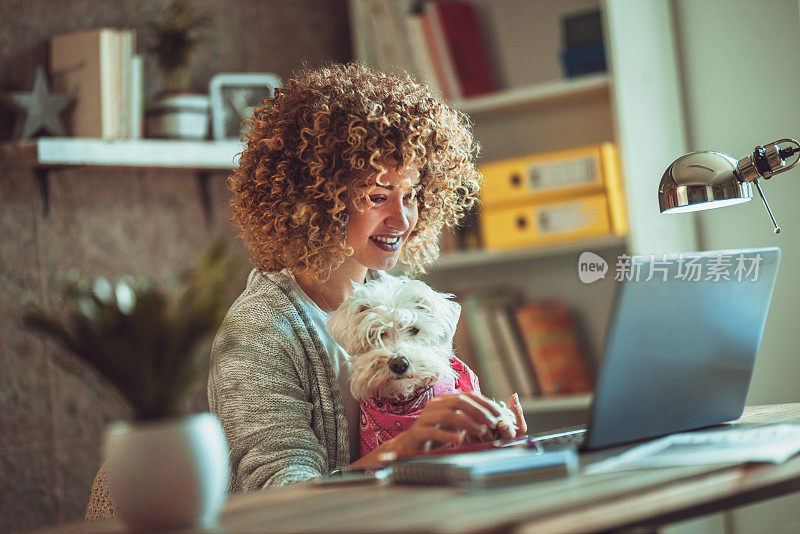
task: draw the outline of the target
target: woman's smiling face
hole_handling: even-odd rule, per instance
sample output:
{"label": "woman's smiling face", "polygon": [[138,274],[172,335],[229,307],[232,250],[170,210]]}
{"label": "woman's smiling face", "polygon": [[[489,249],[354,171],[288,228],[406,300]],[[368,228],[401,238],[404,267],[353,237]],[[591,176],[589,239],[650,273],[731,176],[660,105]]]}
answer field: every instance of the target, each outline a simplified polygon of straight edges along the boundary
{"label": "woman's smiling face", "polygon": [[379,179],[374,188],[368,195],[371,205],[361,212],[351,201],[348,205],[348,221],[346,227],[346,243],[355,251],[350,258],[365,268],[386,270],[394,267],[398,261],[404,245],[417,223],[418,217],[417,193],[420,186],[420,176],[418,170],[410,168],[391,168]]}

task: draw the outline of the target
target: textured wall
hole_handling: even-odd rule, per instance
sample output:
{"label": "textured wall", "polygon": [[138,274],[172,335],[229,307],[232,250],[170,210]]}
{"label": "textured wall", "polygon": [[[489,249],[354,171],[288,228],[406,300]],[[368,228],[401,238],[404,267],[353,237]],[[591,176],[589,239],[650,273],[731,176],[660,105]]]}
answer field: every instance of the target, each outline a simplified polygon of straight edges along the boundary
{"label": "textured wall", "polygon": [[[59,290],[71,269],[83,277],[104,276],[114,279],[128,273],[163,283],[193,263],[201,250],[219,235],[234,236],[228,220],[225,173],[212,173],[210,187],[213,221],[207,224],[195,175],[189,171],[74,168],[50,172],[50,210],[46,215],[41,210],[33,172],[0,152],[0,531],[22,529],[82,518],[91,482],[100,461],[100,445],[105,424],[128,413],[125,404],[89,374],[81,378],[68,375],[50,363],[51,354],[60,348],[22,329],[19,318],[25,303],[34,302],[58,308]],[[274,72],[284,77],[303,65],[312,67],[328,60],[345,61],[351,59],[345,1],[196,0],[193,5],[209,12],[213,18],[208,40],[196,53],[192,73],[193,90],[205,91],[210,76],[218,72]],[[0,91],[30,90],[34,66],[47,63],[47,39],[57,33],[98,26],[135,27],[140,31],[140,52],[146,41],[146,23],[168,6],[168,1],[110,0],[101,1],[7,0],[0,3]],[[0,107],[0,139],[10,135],[12,115]],[[155,92],[159,81],[151,79],[147,85]]]}

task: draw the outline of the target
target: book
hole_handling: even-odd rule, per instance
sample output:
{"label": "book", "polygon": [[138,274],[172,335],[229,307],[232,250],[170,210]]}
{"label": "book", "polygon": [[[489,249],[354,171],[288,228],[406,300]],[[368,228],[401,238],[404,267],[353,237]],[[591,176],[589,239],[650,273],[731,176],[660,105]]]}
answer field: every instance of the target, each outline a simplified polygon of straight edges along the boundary
{"label": "book", "polygon": [[567,14],[561,17],[561,32],[562,42],[564,49],[572,49],[582,47],[582,46],[604,42],[601,13],[599,9]]}
{"label": "book", "polygon": [[129,138],[136,139],[143,137],[144,99],[144,55],[136,54],[131,58],[130,69],[130,78],[128,107],[129,111],[128,117],[129,123]]}
{"label": "book", "polygon": [[54,90],[74,96],[76,100],[71,115],[71,135],[77,137],[116,139],[128,137],[131,129],[130,105],[132,76],[130,62],[135,46],[135,33],[131,30],[120,30],[109,28],[98,28],[54,36],[50,42],[50,69],[52,74]]}
{"label": "book", "polygon": [[561,29],[563,48],[560,55],[563,68],[567,77],[573,77],[606,70],[606,58],[602,25],[602,19],[600,11],[596,9],[586,12],[575,13],[563,16],[561,20]]}
{"label": "book", "polygon": [[118,65],[119,87],[118,100],[119,104],[118,119],[115,125],[115,138],[130,138],[133,126],[132,122],[134,82],[133,78],[134,74],[133,69],[133,57],[135,50],[135,30],[122,29],[117,31],[117,35],[119,40],[119,61]]}
{"label": "book", "polygon": [[417,12],[412,12],[405,17],[407,39],[411,54],[411,58],[413,65],[411,69],[417,77],[418,81],[427,84],[432,93],[443,96],[433,59],[430,54],[423,25],[423,15],[421,11]]}
{"label": "book", "polygon": [[481,451],[456,454],[425,456],[399,460],[393,464],[391,478],[393,482],[401,484],[412,484],[454,486],[466,489],[484,489],[519,483],[527,483],[561,477],[577,472],[578,468],[578,456],[575,450],[569,449],[540,453],[536,449],[525,447],[505,447]]}
{"label": "book", "polygon": [[408,46],[402,17],[399,11],[399,6],[397,0],[360,0],[364,5],[367,20],[371,29],[371,44],[373,48],[374,63],[383,70],[396,72],[407,68],[411,63],[410,50]]}
{"label": "book", "polygon": [[535,381],[534,371],[525,352],[525,348],[519,335],[511,314],[511,308],[507,305],[503,304],[491,307],[489,312],[501,358],[506,362],[506,367],[511,378],[512,384],[521,398],[532,398],[538,394],[538,388]]}
{"label": "book", "polygon": [[482,393],[488,396],[493,396],[499,400],[507,401],[516,389],[510,372],[504,359],[501,355],[502,348],[499,344],[497,337],[494,333],[490,315],[490,307],[498,305],[509,305],[514,297],[510,293],[500,292],[493,294],[475,294],[469,295],[465,298],[463,307],[475,359],[478,365],[477,373],[481,384]]}
{"label": "book", "polygon": [[593,385],[586,360],[570,313],[565,303],[554,300],[550,301],[528,302],[517,306],[514,311],[514,317],[526,348],[527,355],[534,369],[541,396],[587,392],[591,391]]}
{"label": "book", "polygon": [[441,0],[427,4],[426,9],[429,13],[439,49],[444,51],[444,55],[449,58],[445,66],[445,75],[454,77],[458,90],[458,97],[466,98],[494,92],[496,88],[486,47],[475,6],[469,2],[461,1]]}
{"label": "book", "polygon": [[459,99],[461,96],[460,91],[450,59],[445,50],[444,38],[439,27],[434,21],[431,14],[432,10],[429,3],[419,15],[420,22],[423,32],[426,46],[437,83],[440,89],[443,98],[450,101]]}

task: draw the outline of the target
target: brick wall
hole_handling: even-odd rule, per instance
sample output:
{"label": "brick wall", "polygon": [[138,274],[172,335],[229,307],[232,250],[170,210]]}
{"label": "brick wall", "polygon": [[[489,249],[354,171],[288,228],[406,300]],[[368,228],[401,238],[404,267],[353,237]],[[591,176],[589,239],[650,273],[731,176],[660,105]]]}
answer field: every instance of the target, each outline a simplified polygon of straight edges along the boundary
{"label": "brick wall", "polygon": [[[225,173],[213,173],[210,180],[211,222],[207,222],[195,173],[189,171],[98,168],[73,168],[50,171],[49,212],[42,212],[33,172],[0,151],[0,531],[24,529],[82,518],[91,482],[100,461],[103,428],[111,421],[129,413],[123,401],[88,372],[82,377],[70,376],[51,363],[52,352],[61,348],[23,329],[19,317],[27,302],[58,307],[60,289],[71,270],[86,278],[102,275],[115,280],[126,273],[163,283],[195,262],[202,249],[220,235],[235,239],[228,215]],[[210,77],[217,72],[272,72],[284,77],[303,65],[312,67],[329,60],[344,61],[351,59],[346,4],[343,0],[256,0],[196,1],[192,4],[213,16],[207,40],[196,53],[192,69],[192,89],[205,92]],[[145,25],[168,5],[167,1],[110,0],[84,1],[13,0],[0,3],[0,92],[31,89],[35,65],[47,65],[47,38],[58,33],[101,26],[136,27],[140,34],[140,52],[147,39]],[[14,116],[0,104],[0,140],[9,137]],[[149,93],[158,89],[158,80],[148,80]]]}

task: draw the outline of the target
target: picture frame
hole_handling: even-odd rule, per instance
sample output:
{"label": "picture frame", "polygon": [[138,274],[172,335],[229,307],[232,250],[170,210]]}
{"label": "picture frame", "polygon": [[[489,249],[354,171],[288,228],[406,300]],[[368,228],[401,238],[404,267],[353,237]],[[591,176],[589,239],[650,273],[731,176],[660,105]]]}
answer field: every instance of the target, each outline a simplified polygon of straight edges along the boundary
{"label": "picture frame", "polygon": [[274,74],[266,73],[219,73],[212,77],[209,84],[209,91],[211,103],[212,135],[214,140],[221,140],[240,139],[244,132],[243,121],[251,116],[253,108],[263,100],[274,96],[274,90],[281,85],[280,77]]}

